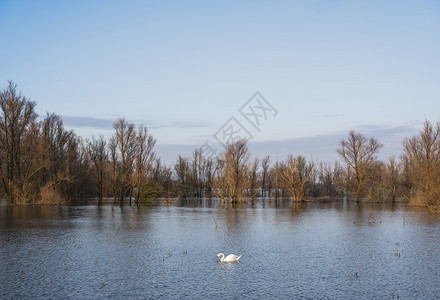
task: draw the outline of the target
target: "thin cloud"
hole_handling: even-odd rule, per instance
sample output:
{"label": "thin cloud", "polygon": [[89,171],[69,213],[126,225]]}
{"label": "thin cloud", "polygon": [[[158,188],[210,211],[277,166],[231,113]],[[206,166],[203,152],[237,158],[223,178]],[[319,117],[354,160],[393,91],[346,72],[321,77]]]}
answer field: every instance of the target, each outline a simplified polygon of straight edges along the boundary
{"label": "thin cloud", "polygon": [[401,135],[407,135],[411,136],[417,133],[419,129],[413,124],[402,124],[404,125],[392,126],[372,125],[358,126],[355,130],[363,133],[367,135],[371,135],[376,138],[380,139],[381,138],[387,138],[392,136]]}
{"label": "thin cloud", "polygon": [[[266,155],[277,156],[282,160],[289,154],[311,156],[315,159],[327,161],[331,161],[339,159],[338,155],[336,151],[341,140],[346,138],[349,130],[326,135],[319,135],[273,141],[255,141],[251,142],[251,149],[253,153],[259,156]],[[353,130],[364,134],[369,137],[374,137],[384,144],[384,148],[379,151],[379,158],[383,159],[387,159],[392,156],[399,156],[402,152],[402,142],[406,137],[410,137],[418,133],[418,128],[411,124],[406,124],[398,126],[372,125],[359,126]]]}
{"label": "thin cloud", "polygon": [[[118,118],[100,118],[66,115],[61,116],[64,123],[67,126],[75,128],[94,128],[98,129],[111,130],[113,129],[113,124]],[[149,128],[160,129],[192,128],[205,128],[210,127],[208,124],[200,122],[182,121],[166,123],[168,122],[160,122],[149,120],[127,120],[129,122],[133,122],[137,126],[144,125]]]}
{"label": "thin cloud", "polygon": [[[250,145],[251,154],[261,157],[269,155],[275,160],[277,156],[281,161],[290,154],[297,155],[301,155],[324,161],[333,161],[339,159],[336,150],[340,141],[346,137],[350,129],[344,131],[335,132],[331,134],[310,136],[288,139],[259,141],[251,140]],[[384,148],[379,151],[379,158],[386,160],[394,154],[397,158],[403,151],[402,142],[405,138],[418,134],[421,125],[413,122],[409,122],[397,126],[375,125],[369,125],[359,126],[352,129],[370,137],[374,137],[384,144]],[[117,118],[111,119],[86,117],[80,116],[62,116],[65,125],[75,128],[80,128],[113,130],[113,123]],[[179,154],[186,156],[191,154],[194,149],[201,147],[199,144],[159,144],[156,147],[162,158],[169,162],[174,162]],[[134,122],[137,126],[143,124],[150,128],[175,130],[177,128],[190,130],[194,128],[206,128],[211,127],[207,123],[187,121],[180,121],[167,123],[163,122],[156,122],[149,120],[136,120]],[[223,151],[223,147],[212,142],[212,146],[219,152]]]}
{"label": "thin cloud", "polygon": [[63,115],[61,117],[65,125],[71,127],[85,127],[89,128],[108,129],[112,129],[113,124],[115,120],[111,119],[106,119],[90,117],[79,116]]}
{"label": "thin cloud", "polygon": [[[250,140],[250,152],[253,155],[261,158],[269,154],[274,162],[277,158],[283,161],[289,154],[300,155],[320,161],[334,161],[340,159],[336,150],[341,140],[346,138],[349,130],[331,133],[327,135],[319,135],[288,139],[259,141]],[[353,129],[356,131],[364,134],[369,137],[377,138],[385,146],[379,152],[378,158],[386,160],[393,155],[397,157],[401,154],[403,149],[402,142],[406,137],[410,137],[418,133],[418,128],[413,124],[409,123],[398,126],[370,125],[361,126]],[[201,147],[201,144],[186,145],[180,144],[158,144],[157,149],[163,159],[170,163],[174,163],[178,155],[190,156],[195,149]],[[220,145],[212,141],[208,144],[219,153],[225,149]]]}

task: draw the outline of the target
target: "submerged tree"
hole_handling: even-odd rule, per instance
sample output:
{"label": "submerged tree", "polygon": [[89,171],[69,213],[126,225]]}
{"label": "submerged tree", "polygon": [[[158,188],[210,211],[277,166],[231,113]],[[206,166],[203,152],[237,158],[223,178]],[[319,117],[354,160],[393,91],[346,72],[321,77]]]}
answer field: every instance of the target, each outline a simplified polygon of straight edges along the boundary
{"label": "submerged tree", "polygon": [[266,197],[268,194],[268,187],[270,180],[269,176],[270,177],[269,173],[270,169],[270,156],[268,155],[264,157],[261,162],[261,176],[260,174],[261,180],[261,195],[262,197]]}
{"label": "submerged tree", "polygon": [[177,193],[179,197],[203,197],[212,196],[212,187],[214,168],[214,163],[212,159],[203,156],[200,148],[198,148],[193,151],[192,157],[183,157],[179,154],[177,161],[174,165],[174,169],[177,179]]}
{"label": "submerged tree", "polygon": [[318,179],[316,191],[317,196],[321,196],[334,197],[337,195],[336,180],[337,180],[335,174],[334,170],[332,168],[331,163],[327,162],[321,162],[319,165],[318,175]]}
{"label": "submerged tree", "polygon": [[91,142],[89,142],[88,149],[90,158],[92,162],[95,176],[96,184],[96,189],[98,197],[98,203],[101,204],[105,193],[105,184],[107,171],[108,159],[107,143],[103,136],[100,136],[100,138],[96,139],[93,137]]}
{"label": "submerged tree", "polygon": [[214,184],[217,196],[224,200],[228,200],[231,202],[240,202],[250,185],[249,175],[250,171],[249,160],[250,157],[247,140],[243,139],[239,139],[229,144],[225,150],[218,159]]}
{"label": "submerged tree", "polygon": [[108,145],[109,153],[109,164],[111,183],[111,188],[114,200],[115,202],[118,198],[119,192],[118,192],[120,184],[120,163],[118,158],[117,145],[116,137],[112,136],[109,141]]}
{"label": "submerged tree", "polygon": [[149,133],[147,128],[145,126],[141,126],[138,130],[136,138],[135,165],[135,171],[133,183],[133,187],[135,191],[135,202],[139,203],[141,199],[148,198],[146,197],[150,190],[145,188],[149,185],[149,176],[151,172],[152,166],[156,156],[155,152],[153,151],[156,141]]}
{"label": "submerged tree", "polygon": [[150,183],[155,185],[156,189],[155,191],[152,191],[150,198],[151,200],[151,196],[158,197],[163,197],[167,198],[174,197],[173,187],[174,188],[172,177],[172,169],[163,163],[160,158],[156,158],[154,162],[152,173],[152,180]]}
{"label": "submerged tree", "polygon": [[112,154],[113,161],[115,159],[115,178],[118,181],[114,183],[115,196],[121,203],[128,197],[131,202],[132,196],[132,177],[134,169],[136,144],[136,134],[134,124],[128,122],[124,119],[118,119],[113,125],[115,130],[115,134],[111,142],[111,148],[113,145]]}
{"label": "submerged tree", "polygon": [[386,199],[390,199],[393,203],[397,200],[396,199],[398,193],[399,181],[400,169],[400,165],[396,160],[394,156],[390,157],[388,162],[385,166],[385,173],[384,178],[386,190]]}
{"label": "submerged tree", "polygon": [[299,202],[304,200],[305,194],[305,186],[312,178],[314,174],[315,168],[315,164],[312,162],[307,163],[306,159],[302,156],[298,156],[294,158],[292,155],[289,155],[286,162],[282,163],[280,170],[281,185],[287,190],[289,194],[292,198],[295,205]]}
{"label": "submerged tree", "polygon": [[346,196],[358,200],[365,196],[376,201],[394,201],[403,196],[416,205],[427,205],[431,208],[440,207],[440,124],[433,124],[426,120],[420,134],[403,141],[404,153],[398,162],[394,157],[385,163],[375,158],[382,145],[376,140],[351,131],[346,139],[341,140],[337,150],[345,165],[335,162],[334,167],[323,162],[315,173],[315,164],[302,157],[289,157],[286,161],[271,163],[268,155],[260,161],[251,160],[246,140],[236,140],[214,161],[203,156],[202,149],[196,149],[190,157],[179,157],[172,170],[154,152],[155,141],[144,125],[138,128],[121,118],[114,123],[115,134],[109,139],[99,138],[87,143],[72,130],[65,130],[61,116],[48,114],[38,122],[34,103],[21,96],[11,81],[0,94],[0,197],[5,198],[12,204],[38,203],[43,204],[72,203],[90,197],[97,197],[99,203],[113,192],[114,199],[122,203],[126,199],[140,201],[157,197],[207,197],[215,195],[227,201],[238,202],[246,196],[278,197],[291,196],[295,203],[309,196],[320,197]]}
{"label": "submerged tree", "polygon": [[419,204],[424,203],[430,205],[439,203],[440,190],[438,187],[440,183],[440,123],[437,123],[435,126],[426,120],[423,128],[419,133],[419,135],[405,140],[403,143],[404,147],[404,152],[403,159],[408,162],[409,166],[412,170],[413,174],[415,174],[416,194],[412,196],[412,200],[418,200]]}
{"label": "submerged tree", "polygon": [[177,161],[174,166],[174,171],[177,177],[177,187],[178,191],[177,192],[179,197],[186,197],[190,196],[190,192],[189,179],[190,174],[189,173],[189,164],[188,159],[183,157],[180,154],[177,159]]}
{"label": "submerged tree", "polygon": [[250,162],[249,168],[250,166],[249,173],[249,183],[248,194],[253,200],[259,193],[258,189],[259,183],[258,172],[259,160],[258,158],[255,158],[251,164]]}
{"label": "submerged tree", "polygon": [[348,137],[345,139],[340,141],[337,151],[346,164],[354,173],[355,183],[356,181],[355,196],[356,202],[359,202],[361,195],[363,184],[369,175],[368,171],[370,166],[376,159],[376,155],[380,148],[384,147],[376,139],[372,138],[368,139],[365,135],[356,133],[354,131],[350,131]]}

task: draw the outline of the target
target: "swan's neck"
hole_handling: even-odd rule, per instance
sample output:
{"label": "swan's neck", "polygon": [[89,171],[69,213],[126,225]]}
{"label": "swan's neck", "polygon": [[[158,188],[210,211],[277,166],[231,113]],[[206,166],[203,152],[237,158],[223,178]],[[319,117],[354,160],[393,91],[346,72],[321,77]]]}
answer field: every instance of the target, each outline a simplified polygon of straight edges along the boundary
{"label": "swan's neck", "polygon": [[220,252],[219,257],[221,256],[220,261],[224,261],[224,258],[225,256],[222,252],[221,254]]}

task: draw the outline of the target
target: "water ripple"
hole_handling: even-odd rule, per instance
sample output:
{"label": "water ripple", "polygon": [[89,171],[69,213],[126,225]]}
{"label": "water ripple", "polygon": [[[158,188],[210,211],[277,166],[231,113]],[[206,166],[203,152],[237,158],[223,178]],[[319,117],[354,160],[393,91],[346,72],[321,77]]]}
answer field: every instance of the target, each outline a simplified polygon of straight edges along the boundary
{"label": "water ripple", "polygon": [[[353,204],[310,204],[295,209],[286,204],[260,203],[235,208],[222,207],[221,203],[204,201],[185,206],[181,201],[177,206],[135,207],[103,206],[59,207],[0,207],[0,298],[96,299],[105,298],[146,299],[186,299],[205,298],[240,299],[285,298],[325,299],[394,298],[436,298],[440,293],[440,259],[438,255],[440,218],[426,210],[370,204],[359,207]],[[220,252],[244,255],[239,263],[223,263],[216,261],[216,254]]]}

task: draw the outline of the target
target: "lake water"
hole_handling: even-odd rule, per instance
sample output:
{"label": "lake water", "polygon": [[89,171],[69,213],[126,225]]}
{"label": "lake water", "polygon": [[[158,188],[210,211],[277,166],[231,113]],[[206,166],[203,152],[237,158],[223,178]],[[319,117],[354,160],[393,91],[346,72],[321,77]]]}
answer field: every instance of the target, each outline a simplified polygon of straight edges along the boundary
{"label": "lake water", "polygon": [[[0,206],[0,299],[101,299],[274,299],[278,298],[347,299],[377,298],[384,299],[431,299],[440,297],[440,217],[423,208],[408,208],[397,205],[344,203],[309,203],[293,209],[290,201],[259,200],[236,207],[225,206],[218,200],[182,200],[153,206],[52,206]],[[215,258],[219,252],[243,255],[239,263],[219,263]]]}

